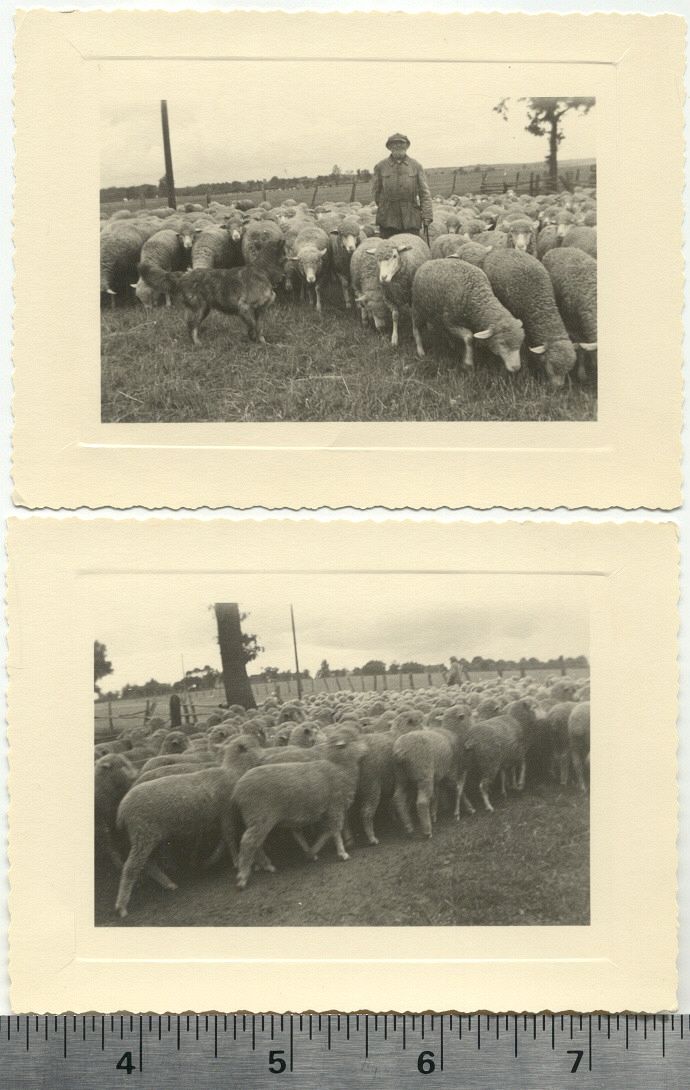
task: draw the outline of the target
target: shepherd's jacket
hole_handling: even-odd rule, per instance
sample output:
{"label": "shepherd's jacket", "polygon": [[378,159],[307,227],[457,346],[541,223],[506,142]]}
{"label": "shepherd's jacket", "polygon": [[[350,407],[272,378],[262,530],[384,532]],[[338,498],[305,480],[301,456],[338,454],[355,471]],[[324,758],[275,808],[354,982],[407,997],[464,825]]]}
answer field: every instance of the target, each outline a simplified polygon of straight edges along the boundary
{"label": "shepherd's jacket", "polygon": [[422,216],[430,223],[433,219],[432,196],[421,164],[407,156],[398,163],[390,156],[376,164],[374,169],[373,198],[378,207],[376,222],[382,228],[396,228],[403,232],[408,229],[419,230],[422,224]]}

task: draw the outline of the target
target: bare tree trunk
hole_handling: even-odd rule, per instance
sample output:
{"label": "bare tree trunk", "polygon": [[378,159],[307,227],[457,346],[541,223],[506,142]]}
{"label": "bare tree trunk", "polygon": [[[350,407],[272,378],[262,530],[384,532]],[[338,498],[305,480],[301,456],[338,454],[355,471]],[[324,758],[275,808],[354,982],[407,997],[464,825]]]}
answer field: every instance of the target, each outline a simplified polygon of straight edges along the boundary
{"label": "bare tree trunk", "polygon": [[246,672],[238,603],[215,603],[214,608],[216,616],[222,667],[223,682],[228,705],[238,704],[246,708],[256,707],[253,691]]}

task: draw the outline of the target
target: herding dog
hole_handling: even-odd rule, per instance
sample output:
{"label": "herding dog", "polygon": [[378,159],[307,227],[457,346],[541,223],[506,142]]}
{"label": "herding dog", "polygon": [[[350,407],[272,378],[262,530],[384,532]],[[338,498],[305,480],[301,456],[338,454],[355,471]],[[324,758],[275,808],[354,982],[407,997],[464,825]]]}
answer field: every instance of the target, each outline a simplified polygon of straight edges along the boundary
{"label": "herding dog", "polygon": [[283,280],[287,263],[284,240],[268,243],[251,265],[232,269],[210,268],[193,269],[183,273],[166,272],[155,266],[144,263],[139,268],[141,278],[154,289],[180,298],[184,304],[187,325],[193,344],[200,345],[199,328],[212,309],[228,314],[237,314],[247,326],[249,339],[266,345],[262,327],[265,310],[277,299],[272,287]]}

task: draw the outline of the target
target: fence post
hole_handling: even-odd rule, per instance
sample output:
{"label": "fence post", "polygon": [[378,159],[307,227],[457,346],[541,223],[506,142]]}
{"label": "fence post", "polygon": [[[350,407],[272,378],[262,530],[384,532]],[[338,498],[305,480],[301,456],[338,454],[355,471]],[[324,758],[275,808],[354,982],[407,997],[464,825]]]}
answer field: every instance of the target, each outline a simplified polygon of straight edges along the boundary
{"label": "fence post", "polygon": [[413,691],[415,687],[414,684],[414,677],[412,673],[411,672],[408,676],[409,680],[409,687],[413,689]]}
{"label": "fence post", "polygon": [[399,688],[402,692],[403,686],[403,676],[401,671],[399,674]]}
{"label": "fence post", "polygon": [[560,672],[563,677],[566,673],[566,670],[564,662],[564,657],[562,654],[560,657],[559,655],[560,671]]}
{"label": "fence post", "polygon": [[388,686],[387,685],[387,674],[384,673],[383,678],[383,687],[384,691],[387,691]]}
{"label": "fence post", "polygon": [[375,673],[373,676],[373,688],[375,692],[376,692],[378,688],[377,680],[377,676]]}
{"label": "fence post", "polygon": [[336,684],[337,691],[341,691],[341,687],[339,679],[337,675],[336,674],[334,679]]}
{"label": "fence post", "polygon": [[318,182],[315,186],[314,191],[312,196],[311,205],[312,209],[315,205],[319,187]]}
{"label": "fence post", "polygon": [[176,693],[170,696],[169,706],[171,726],[173,729],[181,727],[181,705],[179,696]]}
{"label": "fence post", "polygon": [[114,725],[112,711],[112,702],[109,698],[108,703],[108,711],[109,725],[111,732],[114,730]]}
{"label": "fence post", "polygon": [[458,171],[457,168],[454,172],[452,186],[450,196],[454,195],[455,191],[455,190]]}
{"label": "fence post", "polygon": [[266,194],[266,182],[264,178],[262,181],[262,199],[265,203],[267,199]]}
{"label": "fence post", "polygon": [[354,202],[356,193],[357,181],[356,176],[353,180],[351,189],[350,198],[350,203]]}
{"label": "fence post", "polygon": [[432,685],[432,677],[431,672],[428,672],[427,675],[428,683],[428,685],[431,689]]}
{"label": "fence post", "polygon": [[517,171],[514,185],[516,193],[516,196],[519,192],[519,189],[520,171]]}
{"label": "fence post", "polygon": [[192,713],[192,721],[195,726],[198,722],[198,718],[195,706],[190,696],[189,701]]}
{"label": "fence post", "polygon": [[210,194],[207,190],[206,197],[206,207],[209,207],[210,203]]}

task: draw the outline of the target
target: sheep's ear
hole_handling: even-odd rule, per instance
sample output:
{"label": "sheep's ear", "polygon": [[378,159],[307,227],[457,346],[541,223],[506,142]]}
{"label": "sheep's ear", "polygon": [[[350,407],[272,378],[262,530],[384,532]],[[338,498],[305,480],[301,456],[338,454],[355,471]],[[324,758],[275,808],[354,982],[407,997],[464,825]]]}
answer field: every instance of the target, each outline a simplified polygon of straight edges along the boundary
{"label": "sheep's ear", "polygon": [[533,353],[537,355],[541,355],[545,353],[546,349],[546,345],[538,345],[540,346],[531,347],[531,345],[529,350]]}
{"label": "sheep's ear", "polygon": [[376,253],[376,249],[372,248],[367,248],[366,253],[373,255]]}
{"label": "sheep's ear", "polygon": [[319,250],[318,252],[320,256],[324,256],[328,251],[328,250],[327,246],[326,248]]}
{"label": "sheep's ear", "polygon": [[138,285],[138,281],[137,283],[130,283],[130,285],[129,286],[134,289],[136,289]]}
{"label": "sheep's ear", "polygon": [[411,249],[411,246],[408,244],[403,244],[402,246],[398,246],[397,249],[399,253],[404,252]]}
{"label": "sheep's ear", "polygon": [[485,340],[491,337],[492,330],[490,326],[487,330],[479,331],[474,333],[474,338],[480,340]]}
{"label": "sheep's ear", "polygon": [[580,342],[580,347],[585,350],[592,351],[596,350],[598,342],[592,342],[588,343]]}
{"label": "sheep's ear", "polygon": [[332,229],[329,233],[333,235],[338,235],[339,232],[338,229]]}
{"label": "sheep's ear", "polygon": [[453,259],[461,259],[461,258],[460,254],[454,253],[450,254],[448,254],[447,257]]}
{"label": "sheep's ear", "polygon": [[116,295],[116,293],[113,289],[109,288],[107,288],[106,291],[107,294],[112,295]]}

